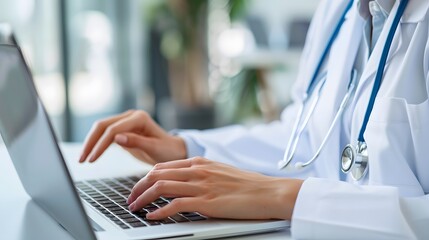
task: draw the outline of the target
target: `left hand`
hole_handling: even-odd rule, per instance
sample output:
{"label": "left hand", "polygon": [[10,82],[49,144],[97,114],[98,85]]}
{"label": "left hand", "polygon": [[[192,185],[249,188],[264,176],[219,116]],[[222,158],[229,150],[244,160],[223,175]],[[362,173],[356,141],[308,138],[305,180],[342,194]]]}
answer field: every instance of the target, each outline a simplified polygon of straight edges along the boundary
{"label": "left hand", "polygon": [[180,212],[198,212],[209,217],[236,219],[291,219],[293,210],[298,193],[302,184],[303,180],[270,177],[256,173],[242,171],[227,165],[197,157],[190,159],[157,164],[150,172],[135,185],[128,199],[131,211],[137,211],[161,196],[170,197],[177,197],[169,204],[147,215],[147,219],[162,219]]}

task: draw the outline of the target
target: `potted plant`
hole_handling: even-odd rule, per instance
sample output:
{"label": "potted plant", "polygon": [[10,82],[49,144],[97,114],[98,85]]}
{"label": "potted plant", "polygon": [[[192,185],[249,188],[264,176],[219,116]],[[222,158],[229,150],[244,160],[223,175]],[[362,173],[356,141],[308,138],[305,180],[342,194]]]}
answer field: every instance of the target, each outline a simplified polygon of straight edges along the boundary
{"label": "potted plant", "polygon": [[[156,25],[161,34],[160,39],[160,50],[163,56],[167,59],[168,79],[173,108],[177,124],[173,127],[184,128],[210,128],[214,126],[215,117],[213,103],[209,93],[208,79],[209,73],[208,67],[209,65],[207,45],[207,26],[209,6],[209,0],[160,0],[152,7],[149,16],[152,25]],[[226,2],[231,16],[235,18],[244,8],[245,0],[231,0]]]}

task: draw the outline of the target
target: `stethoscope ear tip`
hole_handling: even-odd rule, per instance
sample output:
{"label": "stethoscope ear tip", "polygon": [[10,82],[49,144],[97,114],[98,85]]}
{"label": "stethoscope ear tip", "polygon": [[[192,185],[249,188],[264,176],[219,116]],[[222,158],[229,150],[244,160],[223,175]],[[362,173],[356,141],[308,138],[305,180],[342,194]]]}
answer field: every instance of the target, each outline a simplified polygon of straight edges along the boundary
{"label": "stethoscope ear tip", "polygon": [[304,164],[302,162],[299,162],[295,163],[295,169],[298,170],[302,170],[304,168]]}
{"label": "stethoscope ear tip", "polygon": [[303,162],[299,162],[295,163],[296,164],[292,166],[289,162],[287,165],[284,161],[279,161],[278,166],[279,169],[283,169],[287,171],[288,172],[292,172],[301,170],[305,168],[305,166]]}
{"label": "stethoscope ear tip", "polygon": [[281,170],[285,170],[287,172],[292,172],[296,169],[295,168],[291,166],[290,162],[287,162],[282,160],[278,162],[278,169]]}

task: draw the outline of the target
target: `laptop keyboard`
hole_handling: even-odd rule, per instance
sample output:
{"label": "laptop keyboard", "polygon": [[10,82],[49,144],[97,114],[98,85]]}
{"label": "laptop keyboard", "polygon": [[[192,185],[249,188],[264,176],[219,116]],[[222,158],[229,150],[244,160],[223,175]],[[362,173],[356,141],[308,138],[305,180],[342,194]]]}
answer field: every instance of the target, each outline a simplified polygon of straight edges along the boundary
{"label": "laptop keyboard", "polygon": [[95,209],[121,228],[126,229],[153,226],[186,222],[206,220],[208,218],[196,212],[183,212],[162,220],[156,221],[146,219],[146,214],[166,205],[174,199],[162,197],[149,204],[137,212],[132,212],[128,210],[128,205],[126,202],[132,188],[141,179],[135,175],[132,177],[106,179],[76,182],[75,185],[80,196],[83,200],[87,202]]}

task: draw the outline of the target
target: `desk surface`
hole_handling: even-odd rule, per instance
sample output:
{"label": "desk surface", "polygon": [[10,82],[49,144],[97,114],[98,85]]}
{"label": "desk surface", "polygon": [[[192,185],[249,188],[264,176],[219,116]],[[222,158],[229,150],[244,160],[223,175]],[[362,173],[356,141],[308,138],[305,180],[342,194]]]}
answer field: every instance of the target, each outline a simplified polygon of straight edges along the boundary
{"label": "desk surface", "polygon": [[[0,197],[0,234],[8,239],[65,239],[74,239],[48,215],[30,199],[24,190],[15,171],[14,167],[4,146],[0,145]],[[141,173],[149,170],[150,166],[135,160],[129,155],[116,146],[111,147],[102,157],[100,160],[93,164],[85,164],[81,165],[77,161],[81,145],[79,144],[63,144],[61,147],[72,176],[76,180],[99,178],[105,177],[124,176]],[[289,229],[284,231],[271,233],[229,238],[227,239],[244,240],[271,239],[290,239]],[[117,164],[120,160],[121,164]]]}

